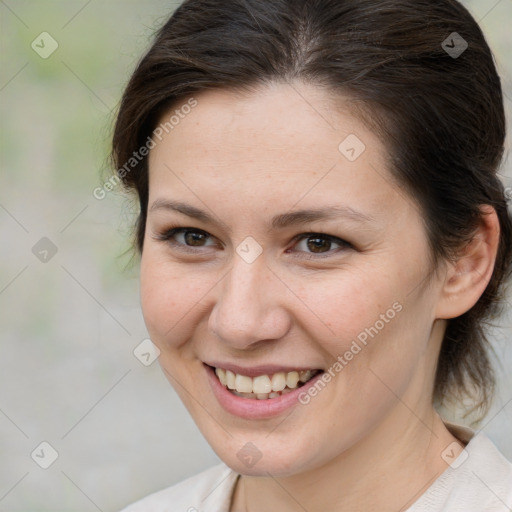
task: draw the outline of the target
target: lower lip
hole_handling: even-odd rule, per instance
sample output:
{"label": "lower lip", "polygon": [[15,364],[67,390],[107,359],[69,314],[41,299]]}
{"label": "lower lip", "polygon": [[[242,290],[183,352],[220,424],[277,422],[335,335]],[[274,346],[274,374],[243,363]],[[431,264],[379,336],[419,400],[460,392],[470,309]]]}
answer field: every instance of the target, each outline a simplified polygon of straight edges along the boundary
{"label": "lower lip", "polygon": [[244,398],[235,395],[229,391],[226,387],[221,384],[212,368],[206,365],[205,368],[213,391],[219,403],[227,412],[239,417],[250,419],[264,419],[273,417],[282,413],[292,407],[300,403],[297,398],[302,392],[307,392],[308,388],[314,386],[315,383],[324,373],[319,373],[304,385],[278,397],[264,400]]}

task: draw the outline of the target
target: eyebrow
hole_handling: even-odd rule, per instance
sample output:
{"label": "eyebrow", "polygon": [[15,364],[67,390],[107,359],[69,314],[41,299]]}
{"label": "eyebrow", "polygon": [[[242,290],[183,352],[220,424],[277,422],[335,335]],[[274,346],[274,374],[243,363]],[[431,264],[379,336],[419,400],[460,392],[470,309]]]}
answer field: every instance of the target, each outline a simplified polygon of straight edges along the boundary
{"label": "eyebrow", "polygon": [[[358,223],[366,223],[374,221],[374,218],[350,207],[346,206],[329,206],[315,209],[306,209],[298,210],[276,215],[270,222],[268,227],[274,230],[283,229],[290,226],[304,224],[316,221],[343,218]],[[223,222],[201,209],[183,202],[161,199],[157,199],[152,204],[149,211],[162,210],[175,211],[209,224],[217,224],[224,228],[228,233],[232,230]]]}

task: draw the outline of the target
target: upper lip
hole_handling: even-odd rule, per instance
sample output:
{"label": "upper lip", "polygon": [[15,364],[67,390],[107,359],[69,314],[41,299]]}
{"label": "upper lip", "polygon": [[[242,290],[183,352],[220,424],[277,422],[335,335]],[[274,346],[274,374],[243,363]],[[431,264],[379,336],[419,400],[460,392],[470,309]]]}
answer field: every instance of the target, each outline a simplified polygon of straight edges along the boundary
{"label": "upper lip", "polygon": [[225,370],[229,370],[233,373],[250,377],[255,377],[263,375],[271,375],[282,372],[286,373],[294,371],[304,371],[308,370],[315,371],[321,369],[308,366],[304,366],[300,365],[294,366],[285,365],[287,366],[275,365],[261,365],[248,367],[244,367],[228,362],[211,361],[203,363],[214,368],[220,368]]}

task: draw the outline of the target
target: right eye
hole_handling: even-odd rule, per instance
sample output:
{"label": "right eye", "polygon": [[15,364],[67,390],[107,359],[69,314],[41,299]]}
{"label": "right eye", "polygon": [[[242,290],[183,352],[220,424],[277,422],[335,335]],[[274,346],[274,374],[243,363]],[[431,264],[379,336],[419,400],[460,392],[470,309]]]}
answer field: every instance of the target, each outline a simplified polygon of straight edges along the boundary
{"label": "right eye", "polygon": [[215,246],[215,242],[207,246],[204,242],[208,241],[211,236],[206,232],[197,228],[185,227],[171,227],[162,232],[158,233],[155,238],[158,240],[168,243],[171,247],[190,252],[198,252],[200,247],[208,247]]}

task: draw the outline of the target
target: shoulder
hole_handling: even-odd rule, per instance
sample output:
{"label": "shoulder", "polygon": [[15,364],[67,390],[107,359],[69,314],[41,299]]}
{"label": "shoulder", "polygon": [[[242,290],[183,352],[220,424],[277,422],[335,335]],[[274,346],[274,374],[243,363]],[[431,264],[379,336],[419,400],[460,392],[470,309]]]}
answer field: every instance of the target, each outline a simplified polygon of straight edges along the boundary
{"label": "shoulder", "polygon": [[432,485],[407,512],[497,512],[509,510],[512,505],[512,465],[487,436],[483,431],[473,435],[471,439],[462,452],[450,465],[447,469]]}
{"label": "shoulder", "polygon": [[[489,508],[482,509],[491,511],[504,509],[509,511],[512,506],[512,463],[502,454],[485,433],[479,432],[472,441],[473,445],[473,449],[468,451],[467,461],[469,462],[466,473],[471,480],[475,487],[475,495],[477,491],[482,498],[482,505],[489,504]],[[470,463],[470,456],[473,460]],[[491,508],[494,506],[498,508]]]}
{"label": "shoulder", "polygon": [[124,508],[121,512],[208,512],[228,512],[233,491],[239,475],[222,463],[186,479],[170,487],[152,494]]}

